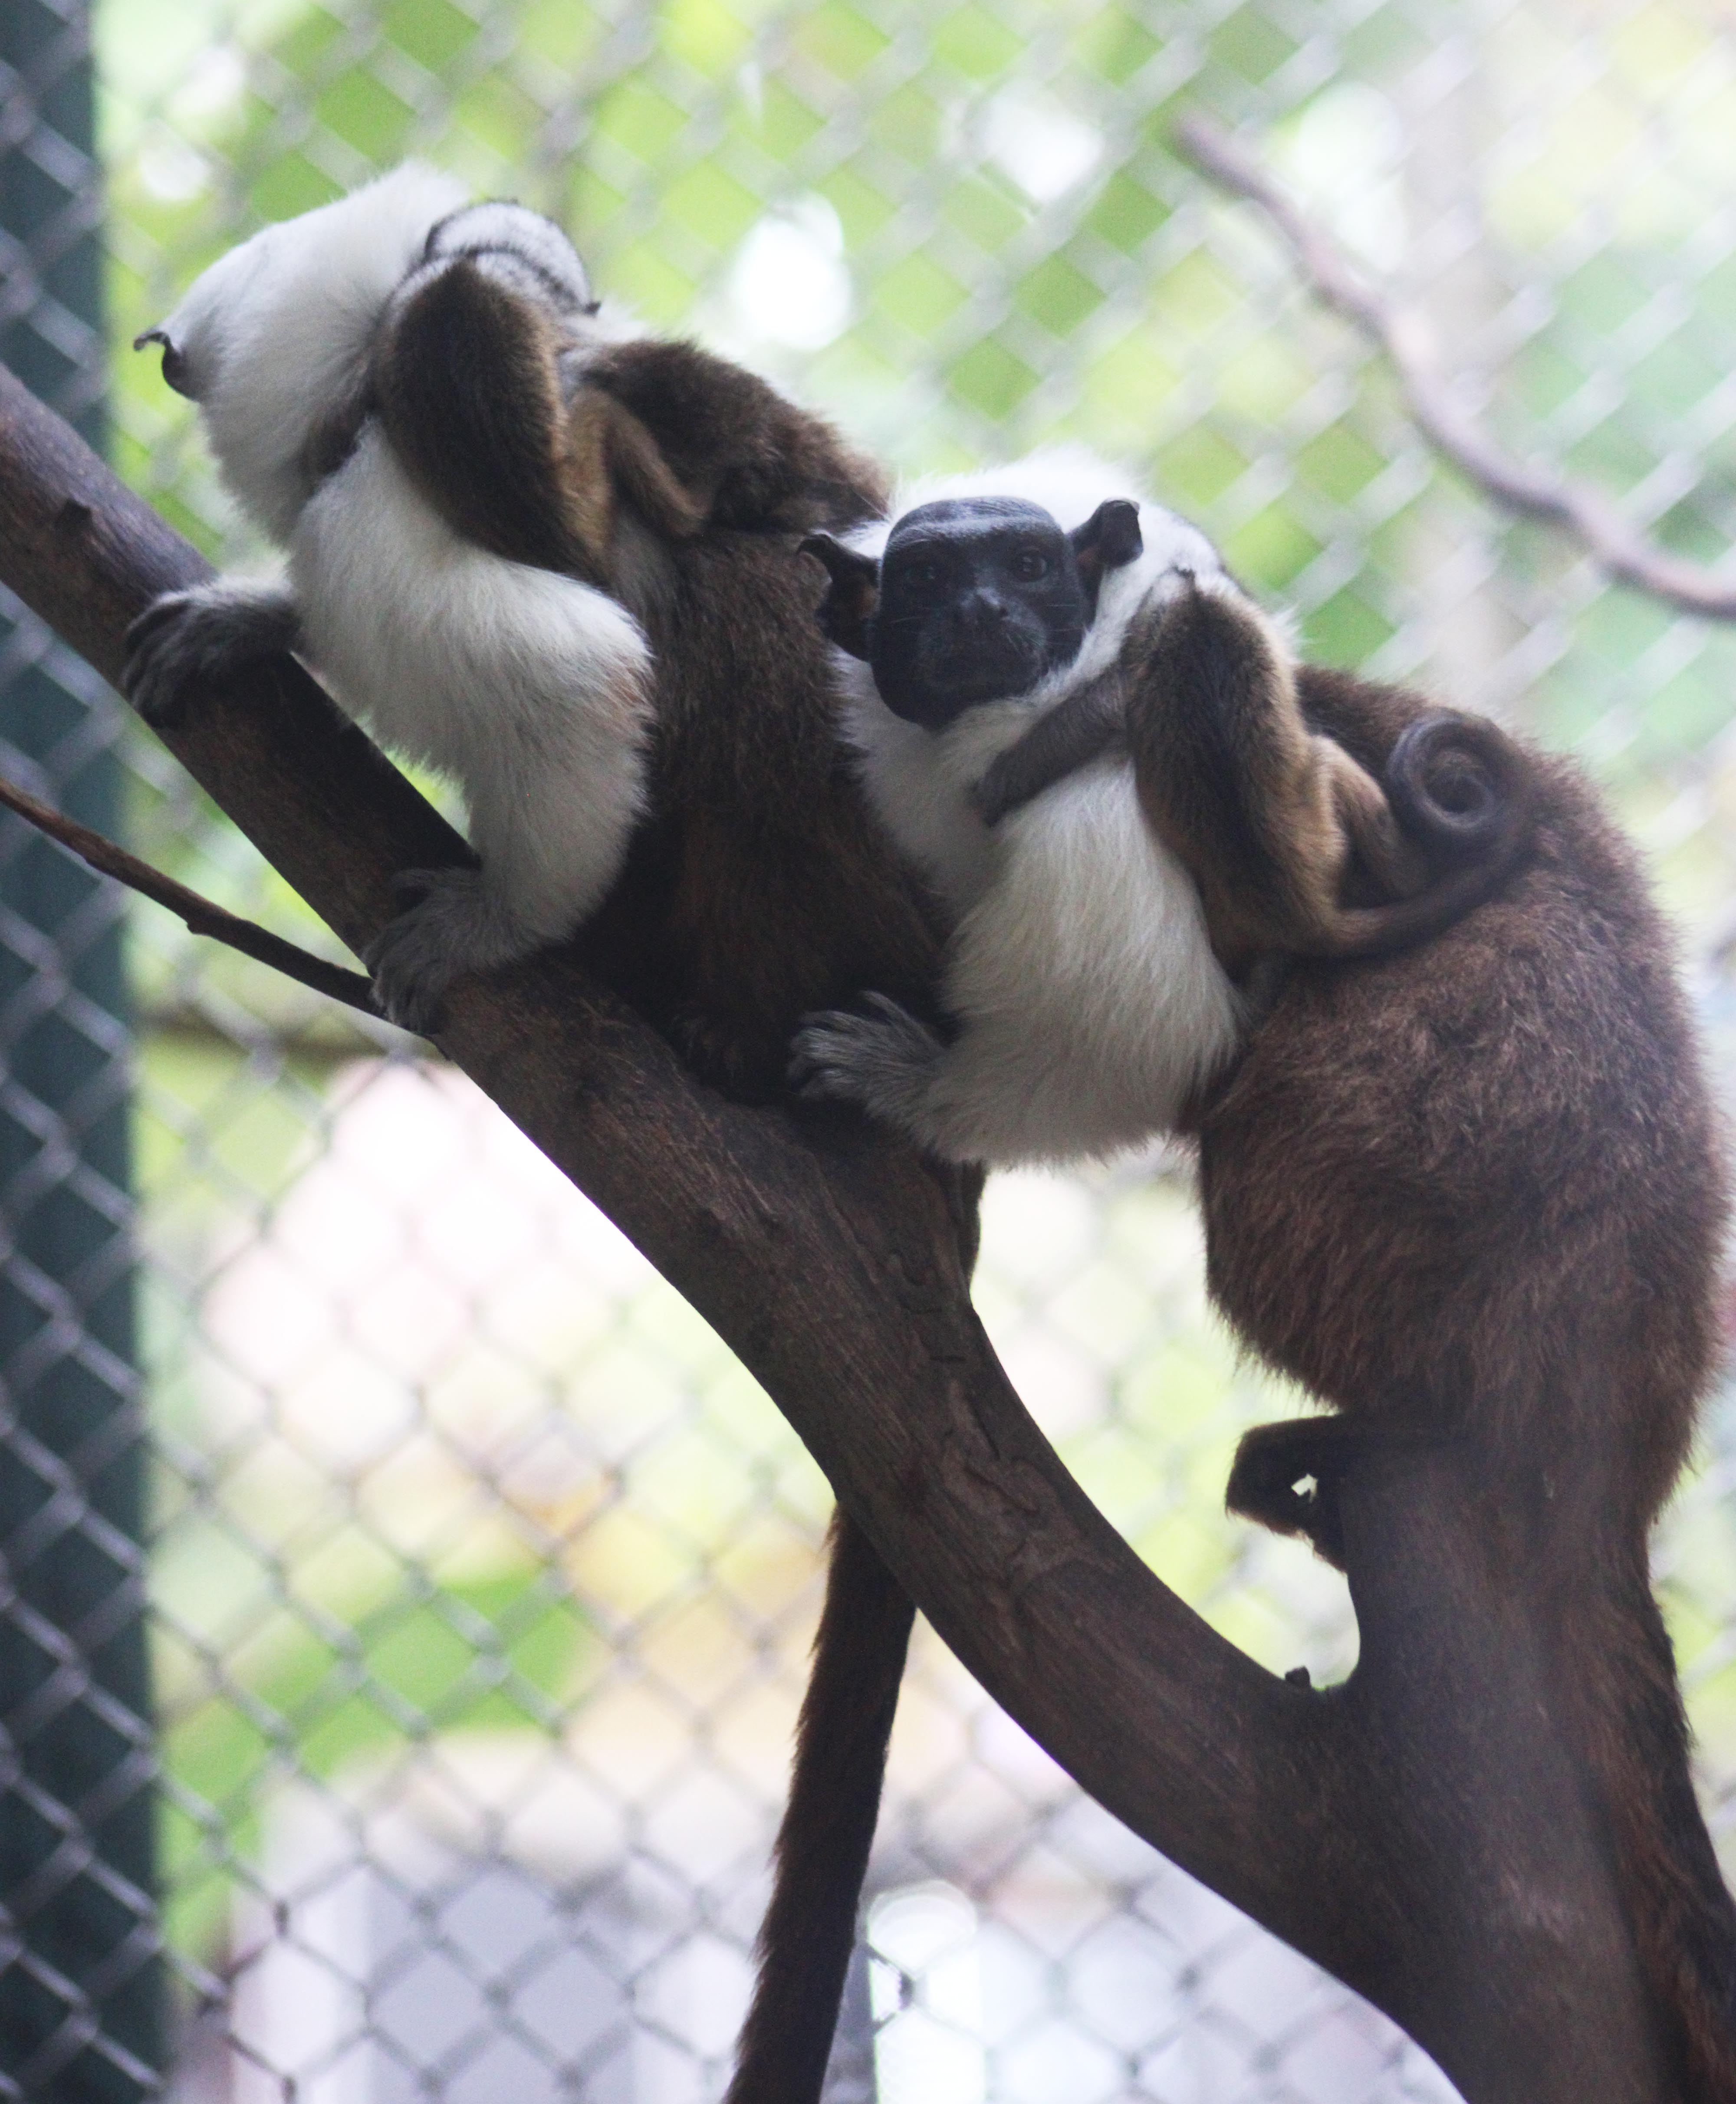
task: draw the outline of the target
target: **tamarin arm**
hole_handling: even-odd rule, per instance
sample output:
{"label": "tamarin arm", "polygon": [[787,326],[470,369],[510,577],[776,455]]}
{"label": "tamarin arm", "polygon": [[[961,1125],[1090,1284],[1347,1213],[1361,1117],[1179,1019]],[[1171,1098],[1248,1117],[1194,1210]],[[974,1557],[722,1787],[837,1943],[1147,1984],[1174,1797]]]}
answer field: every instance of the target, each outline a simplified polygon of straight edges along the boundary
{"label": "tamarin arm", "polygon": [[1066,777],[1121,743],[1125,725],[1125,696],[1118,671],[1113,670],[1087,681],[1038,719],[1016,742],[997,756],[971,791],[971,800],[986,824],[992,826]]}
{"label": "tamarin arm", "polygon": [[371,373],[374,395],[388,440],[406,470],[457,533],[507,559],[568,572],[589,582],[601,582],[597,565],[573,529],[562,475],[567,419],[557,363],[559,338],[550,318],[521,293],[494,279],[476,259],[462,255],[426,266],[398,293],[382,326]]}
{"label": "tamarin arm", "polygon": [[1154,831],[1195,876],[1220,955],[1295,947],[1281,938],[1310,924],[1333,891],[1344,845],[1320,771],[1315,742],[1302,720],[1289,664],[1259,616],[1226,596],[1194,589],[1135,623],[1125,648],[1127,738],[1143,808]]}

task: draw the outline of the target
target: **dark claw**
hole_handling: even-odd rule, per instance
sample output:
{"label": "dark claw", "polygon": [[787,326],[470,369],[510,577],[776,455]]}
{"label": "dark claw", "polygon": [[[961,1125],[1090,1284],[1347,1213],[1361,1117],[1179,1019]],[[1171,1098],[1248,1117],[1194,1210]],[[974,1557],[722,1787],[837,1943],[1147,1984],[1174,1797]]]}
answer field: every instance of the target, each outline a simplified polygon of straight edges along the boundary
{"label": "dark claw", "polygon": [[176,617],[185,604],[178,595],[167,595],[153,602],[129,624],[125,633],[125,638],[129,651],[136,653],[144,647],[151,635]]}
{"label": "dark claw", "polygon": [[862,1009],[883,1019],[908,1027],[914,1022],[908,1012],[895,999],[877,992],[869,991],[860,996],[860,1005]]}
{"label": "dark claw", "polygon": [[127,654],[121,684],[139,715],[148,723],[163,725],[176,715],[183,689],[194,670],[187,650],[177,648],[177,635],[194,605],[190,594],[164,594],[135,618],[127,631]]}
{"label": "dark claw", "polygon": [[847,1010],[815,1011],[804,1016],[792,1046],[792,1055],[787,1072],[788,1084],[800,1099],[813,1103],[855,1100],[851,1090],[841,1085],[839,1077],[822,1055],[810,1049],[807,1041],[812,1032],[839,1027],[860,1019]]}

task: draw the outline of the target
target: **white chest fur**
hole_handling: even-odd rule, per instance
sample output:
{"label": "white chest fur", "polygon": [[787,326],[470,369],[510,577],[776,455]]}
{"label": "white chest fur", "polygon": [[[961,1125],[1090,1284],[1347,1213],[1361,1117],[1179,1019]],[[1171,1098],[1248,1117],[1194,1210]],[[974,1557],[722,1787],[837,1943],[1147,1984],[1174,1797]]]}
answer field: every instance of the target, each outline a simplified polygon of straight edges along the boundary
{"label": "white chest fur", "polygon": [[966,800],[963,790],[1031,720],[1024,710],[992,712],[940,737],[906,724],[864,754],[869,796],[906,853],[930,876],[959,916],[947,949],[941,996],[959,1033],[928,1076],[919,1138],[950,1157],[1001,1164],[1108,1152],[1173,1126],[1188,1097],[1231,1058],[1241,1037],[1242,1005],[1209,945],[1198,892],[1189,874],[1144,822],[1129,763],[1118,756],[1093,762],[988,830]]}

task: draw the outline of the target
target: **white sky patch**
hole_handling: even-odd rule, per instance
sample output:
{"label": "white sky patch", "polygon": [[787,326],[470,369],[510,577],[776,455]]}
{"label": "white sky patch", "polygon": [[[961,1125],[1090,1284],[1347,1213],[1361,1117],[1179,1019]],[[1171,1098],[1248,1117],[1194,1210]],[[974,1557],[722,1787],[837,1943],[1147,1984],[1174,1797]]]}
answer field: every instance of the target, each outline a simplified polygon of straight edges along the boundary
{"label": "white sky patch", "polygon": [[852,282],[844,256],[844,233],[835,210],[823,197],[811,193],[763,216],[745,236],[730,270],[727,291],[735,323],[748,337],[804,350],[819,350],[833,341],[848,326],[854,301]]}
{"label": "white sky patch", "polygon": [[1014,87],[1001,91],[988,102],[980,118],[983,150],[986,157],[1035,203],[1053,202],[1089,178],[1103,158],[1106,144],[1101,132],[1051,97]]}
{"label": "white sky patch", "polygon": [[985,2104],[988,2068],[982,2039],[982,1998],[976,1911],[966,1896],[945,1883],[932,1883],[885,1894],[870,1907],[868,1932],[871,2004],[876,2023],[875,2057],[877,2093],[892,2104]]}
{"label": "white sky patch", "polygon": [[246,65],[241,51],[233,45],[216,44],[195,60],[170,100],[170,112],[177,123],[197,123],[229,115],[240,102],[246,86]]}

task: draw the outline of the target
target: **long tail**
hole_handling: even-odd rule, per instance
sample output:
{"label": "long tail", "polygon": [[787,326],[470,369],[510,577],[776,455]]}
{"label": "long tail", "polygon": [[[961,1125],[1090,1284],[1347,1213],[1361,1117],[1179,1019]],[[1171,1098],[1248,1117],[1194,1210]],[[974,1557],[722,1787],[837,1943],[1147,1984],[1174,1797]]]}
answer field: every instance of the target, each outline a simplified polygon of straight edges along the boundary
{"label": "long tail", "polygon": [[826,1600],[814,1648],[814,1669],[800,1715],[790,1795],[775,1845],[773,1896],[760,1933],[756,1983],[725,2104],[817,2104],[825,2075],[855,1937],[857,1910],[878,1812],[887,1749],[913,1617],[913,1605],[866,1538],[840,1508],[834,1517]]}
{"label": "long tail", "polygon": [[1736,2104],[1736,1906],[1724,1882],[1692,1785],[1688,1730],[1670,1642],[1648,1581],[1643,1551],[1606,1562],[1597,1583],[1563,1599],[1555,1656],[1562,1672],[1561,1697],[1607,1817],[1621,1890],[1645,1980],[1670,2045],[1685,2104]]}

